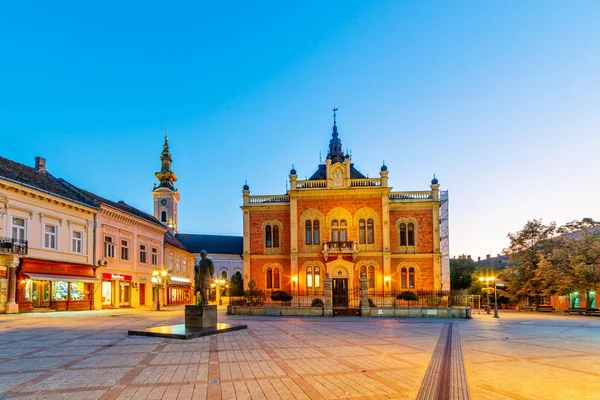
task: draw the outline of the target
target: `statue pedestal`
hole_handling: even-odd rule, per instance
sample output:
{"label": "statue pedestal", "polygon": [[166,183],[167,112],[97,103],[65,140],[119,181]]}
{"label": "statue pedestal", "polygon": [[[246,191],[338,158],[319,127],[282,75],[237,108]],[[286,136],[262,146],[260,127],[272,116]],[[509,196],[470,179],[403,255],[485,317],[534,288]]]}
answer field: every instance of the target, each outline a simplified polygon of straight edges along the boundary
{"label": "statue pedestal", "polygon": [[217,305],[209,305],[205,306],[201,305],[185,305],[185,324],[186,328],[202,328],[213,327],[217,326]]}
{"label": "statue pedestal", "polygon": [[187,340],[195,338],[246,329],[247,325],[220,323],[217,322],[217,305],[211,305],[206,306],[198,305],[186,305],[185,310],[185,324],[180,324],[154,327],[131,331],[127,331],[129,335],[141,336],[158,337]]}

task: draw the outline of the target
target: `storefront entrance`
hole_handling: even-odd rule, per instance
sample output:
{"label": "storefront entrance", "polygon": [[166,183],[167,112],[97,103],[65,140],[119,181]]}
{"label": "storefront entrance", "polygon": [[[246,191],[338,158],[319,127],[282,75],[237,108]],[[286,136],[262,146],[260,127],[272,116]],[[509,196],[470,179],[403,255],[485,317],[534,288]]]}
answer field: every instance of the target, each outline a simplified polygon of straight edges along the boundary
{"label": "storefront entrance", "polygon": [[31,281],[31,297],[34,308],[50,308],[50,295],[51,283],[46,281]]}
{"label": "storefront entrance", "polygon": [[105,307],[110,307],[113,305],[112,288],[112,282],[110,281],[103,281],[102,284],[102,306]]}
{"label": "storefront entrance", "polygon": [[119,282],[120,288],[120,306],[122,307],[126,307],[130,306],[130,283],[128,282]]}
{"label": "storefront entrance", "polygon": [[140,305],[144,305],[146,304],[145,299],[146,284],[144,283],[139,283],[140,302]]}

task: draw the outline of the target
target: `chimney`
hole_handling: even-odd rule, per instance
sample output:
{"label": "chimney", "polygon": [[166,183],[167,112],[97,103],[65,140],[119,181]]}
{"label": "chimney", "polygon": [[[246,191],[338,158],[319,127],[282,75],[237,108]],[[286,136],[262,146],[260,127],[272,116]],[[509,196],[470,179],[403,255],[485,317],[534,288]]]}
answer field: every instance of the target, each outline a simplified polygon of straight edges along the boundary
{"label": "chimney", "polygon": [[35,157],[35,169],[39,172],[46,172],[46,161],[44,158],[37,156],[39,157]]}
{"label": "chimney", "polygon": [[489,254],[488,255],[487,253],[486,258],[488,261],[491,257],[491,255]]}

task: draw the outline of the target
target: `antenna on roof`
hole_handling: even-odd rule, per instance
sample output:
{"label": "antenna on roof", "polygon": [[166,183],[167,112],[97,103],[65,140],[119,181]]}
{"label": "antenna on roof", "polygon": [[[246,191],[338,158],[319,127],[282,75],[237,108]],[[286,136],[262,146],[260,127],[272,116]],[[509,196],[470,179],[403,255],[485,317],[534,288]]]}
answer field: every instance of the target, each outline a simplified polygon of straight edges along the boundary
{"label": "antenna on roof", "polygon": [[322,163],[322,158],[321,151],[319,151],[319,163]]}

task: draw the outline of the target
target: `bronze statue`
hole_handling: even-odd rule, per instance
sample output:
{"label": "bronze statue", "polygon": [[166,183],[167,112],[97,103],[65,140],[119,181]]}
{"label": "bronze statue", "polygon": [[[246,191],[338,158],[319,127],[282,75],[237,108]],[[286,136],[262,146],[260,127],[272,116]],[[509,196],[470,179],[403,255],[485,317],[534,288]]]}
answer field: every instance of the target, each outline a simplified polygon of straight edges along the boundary
{"label": "bronze statue", "polygon": [[194,266],[195,277],[194,281],[195,285],[195,294],[196,298],[199,291],[201,294],[202,298],[201,302],[198,302],[199,305],[208,305],[211,281],[213,279],[214,271],[214,265],[212,261],[207,256],[207,252],[203,249],[200,254],[201,254],[201,259],[195,267]]}

